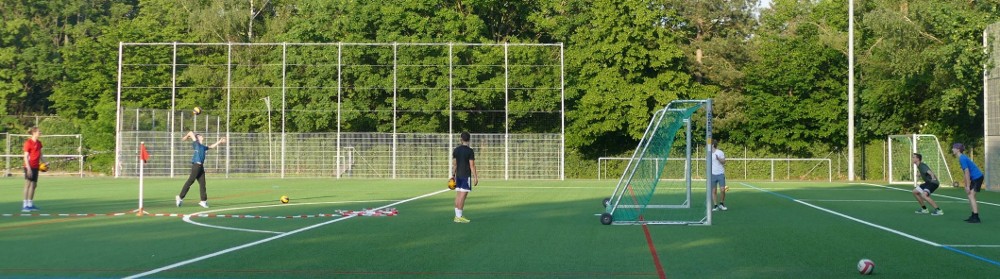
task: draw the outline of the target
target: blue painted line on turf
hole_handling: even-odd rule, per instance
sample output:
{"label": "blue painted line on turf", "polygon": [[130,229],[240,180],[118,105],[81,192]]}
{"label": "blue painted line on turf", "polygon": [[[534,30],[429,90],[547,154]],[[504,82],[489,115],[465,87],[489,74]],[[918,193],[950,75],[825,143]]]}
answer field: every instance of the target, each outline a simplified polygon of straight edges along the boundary
{"label": "blue painted line on turf", "polygon": [[801,204],[836,215],[873,227],[897,234],[929,245],[943,248],[996,266],[1000,266],[1000,262],[999,262],[952,247],[936,243],[920,238],[892,229],[865,221],[828,209],[811,204],[797,199],[787,195],[777,193],[748,184],[740,182],[741,185],[769,194],[787,199],[797,203]]}
{"label": "blue painted line on turf", "polygon": [[1000,262],[999,262],[986,258],[955,248],[951,247],[952,246],[941,245],[942,248],[961,254],[989,263],[996,266],[1000,266]]}

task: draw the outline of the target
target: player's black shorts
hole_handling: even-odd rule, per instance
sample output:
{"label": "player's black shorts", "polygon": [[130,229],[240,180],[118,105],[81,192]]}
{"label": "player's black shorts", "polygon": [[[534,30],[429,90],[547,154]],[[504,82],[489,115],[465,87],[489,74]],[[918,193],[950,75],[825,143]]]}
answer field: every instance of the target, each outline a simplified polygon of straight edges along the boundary
{"label": "player's black shorts", "polygon": [[25,177],[25,180],[33,182],[37,182],[38,181],[38,177],[39,169],[37,168],[30,168],[31,174],[30,178],[28,175],[29,170],[26,167],[24,173]]}
{"label": "player's black shorts", "polygon": [[969,188],[970,189],[976,192],[980,192],[981,190],[982,185],[984,181],[985,176],[980,177],[980,178],[972,180],[971,184]]}
{"label": "player's black shorts", "polygon": [[940,184],[938,183],[923,183],[919,185],[920,190],[921,189],[929,195],[930,194],[931,194],[939,188]]}

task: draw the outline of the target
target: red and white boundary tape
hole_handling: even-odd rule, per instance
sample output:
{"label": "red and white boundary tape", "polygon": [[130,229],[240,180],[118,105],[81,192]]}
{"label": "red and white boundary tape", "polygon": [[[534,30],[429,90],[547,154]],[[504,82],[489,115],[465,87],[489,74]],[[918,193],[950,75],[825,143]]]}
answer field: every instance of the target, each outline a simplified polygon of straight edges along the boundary
{"label": "red and white boundary tape", "polygon": [[[188,216],[202,218],[230,218],[253,219],[294,219],[355,216],[368,216],[372,217],[389,216],[397,216],[399,211],[394,208],[386,209],[366,209],[357,211],[351,210],[335,210],[336,213],[328,214],[293,215],[281,216],[268,216],[256,215],[234,214],[172,214],[168,213],[150,214],[143,214],[143,216],[152,217],[184,217]],[[50,214],[27,213],[23,214],[0,214],[0,217],[92,217],[105,216],[110,217],[132,215],[128,213],[86,214]]]}
{"label": "red and white boundary tape", "polygon": [[21,214],[0,214],[0,217],[89,217],[106,216],[110,217],[117,216],[123,216],[128,213],[114,213],[98,214],[90,213],[68,214],[56,214],[34,213],[23,213]]}
{"label": "red and white boundary tape", "polygon": [[383,209],[378,210],[374,209],[365,209],[360,211],[346,210],[337,210],[336,212],[342,216],[394,216],[398,214],[398,211],[394,208],[389,208]]}

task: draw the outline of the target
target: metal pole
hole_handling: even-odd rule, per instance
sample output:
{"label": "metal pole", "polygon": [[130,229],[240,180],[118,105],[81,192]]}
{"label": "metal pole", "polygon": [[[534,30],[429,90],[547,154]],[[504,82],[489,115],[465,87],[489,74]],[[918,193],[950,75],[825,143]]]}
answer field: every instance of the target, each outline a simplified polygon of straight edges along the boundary
{"label": "metal pole", "polygon": [[771,165],[771,180],[769,181],[775,181],[775,167],[775,163],[774,159],[770,159]]}
{"label": "metal pole", "polygon": [[855,181],[854,164],[855,120],[854,122],[855,115],[854,100],[855,96],[854,85],[854,0],[848,0],[849,9],[849,22],[848,31],[849,35],[848,44],[848,65],[849,69],[848,84],[848,181]]}
{"label": "metal pole", "polygon": [[[287,43],[282,42],[282,77],[281,120],[281,178],[285,178],[286,168],[286,136],[287,138],[285,122],[286,114],[286,92],[287,88],[286,81],[287,55]],[[270,135],[270,105],[269,107],[269,137]]]}
{"label": "metal pole", "polygon": [[[990,154],[995,152],[990,150],[990,137],[991,135],[988,128],[991,120],[990,116],[989,89],[989,74],[988,63],[983,65],[984,68],[983,73],[983,104],[987,107],[983,110],[985,123],[984,128],[984,169],[986,173],[984,183],[987,189],[988,190],[992,190],[992,181],[990,173],[992,172],[991,165]],[[989,57],[988,31],[991,27],[987,26],[983,32],[983,52]],[[1000,25],[994,25],[999,29]]]}
{"label": "metal pole", "polygon": [[77,135],[78,141],[78,149],[77,147],[78,152],[80,175],[81,178],[84,177],[84,158],[82,150],[82,137],[81,135]]}
{"label": "metal pole", "polygon": [[116,114],[116,129],[115,160],[114,175],[116,178],[121,176],[121,163],[122,165],[121,157],[122,147],[121,149],[122,141],[122,104],[121,100],[122,94],[122,75],[123,53],[124,43],[119,41],[118,57],[117,80]]}
{"label": "metal pole", "polygon": [[891,136],[887,136],[887,141],[886,143],[888,147],[888,152],[886,156],[886,161],[888,165],[887,170],[888,168],[888,177],[887,182],[892,183],[894,175],[893,168],[893,162],[892,162],[890,154],[892,154],[892,138]]}
{"label": "metal pole", "polygon": [[565,129],[566,119],[565,114],[566,110],[565,99],[565,73],[564,50],[564,45],[559,42],[560,56],[560,82],[561,104],[561,131],[560,135],[561,139],[560,145],[560,180],[565,180],[565,158],[566,154],[565,139]]}
{"label": "metal pole", "polygon": [[174,113],[176,110],[176,80],[177,58],[177,43],[174,41],[173,46],[172,73],[171,98],[171,107],[168,115],[170,144],[170,164],[169,162],[170,177],[174,177],[175,149],[175,139],[176,137],[174,127],[175,118]]}
{"label": "metal pole", "polygon": [[[454,86],[453,81],[453,67],[454,63],[453,48],[453,43],[448,43],[449,58],[448,60],[449,66],[448,71],[449,77],[449,99],[448,114],[449,124],[448,139],[449,147],[445,154],[445,158],[450,158],[449,154],[451,150],[455,149],[454,142],[454,133],[453,129],[454,127],[453,118],[454,94],[453,90]],[[452,169],[451,163],[451,159],[447,159],[448,163],[447,172],[449,178],[454,174],[451,173]]]}
{"label": "metal pole", "polygon": [[[231,99],[232,77],[232,42],[227,43],[228,48],[227,53],[227,70],[226,93],[226,134],[227,140],[230,136],[231,120]],[[230,168],[230,158],[231,154],[230,145],[227,141],[226,148],[226,164],[225,169],[226,177],[229,178]]]}
{"label": "metal pole", "polygon": [[336,147],[337,157],[337,162],[336,177],[341,179],[341,167],[346,171],[346,167],[342,166],[342,159],[341,128],[341,109],[342,87],[342,50],[343,46],[342,42],[338,42],[337,45],[337,112],[337,123],[336,127],[337,131],[336,139],[337,149]]}
{"label": "metal pole", "polygon": [[504,142],[505,146],[504,155],[504,179],[509,181],[509,170],[510,164],[509,160],[510,154],[510,138],[509,107],[509,66],[508,45],[506,42],[503,46],[504,54],[504,82],[505,104],[505,123]]}
{"label": "metal pole", "polygon": [[[918,173],[916,165],[910,164],[911,172],[911,177],[914,186],[917,186],[917,173]],[[911,134],[911,145],[912,149],[911,154],[913,153],[917,153],[918,151],[917,145],[918,145],[917,139],[917,135],[915,134]]]}
{"label": "metal pole", "polygon": [[[707,225],[711,225],[712,221],[711,206],[712,206],[711,181],[712,166],[711,162],[712,154],[706,148],[705,157],[705,162],[706,166],[705,170],[706,184],[706,207],[705,207],[707,218]],[[705,100],[706,120],[705,143],[711,144],[713,124],[713,103],[711,99]]]}
{"label": "metal pole", "polygon": [[[686,122],[686,127],[685,134],[686,140],[685,144],[686,146],[685,150],[686,154],[685,161],[685,175],[686,197],[685,202],[690,205],[692,201],[691,199],[692,191],[692,178],[693,174],[690,169],[692,164],[692,146],[693,142],[692,135],[692,122],[691,118],[683,120]],[[662,170],[667,162],[663,162],[664,165],[658,165],[658,171]]]}
{"label": "metal pole", "polygon": [[268,124],[267,131],[268,139],[269,155],[269,174],[273,176],[273,143],[271,126],[272,126],[271,112],[271,108],[269,96],[265,96],[267,97],[261,99],[265,102],[267,113]]}
{"label": "metal pole", "polygon": [[392,117],[393,121],[392,138],[392,178],[396,179],[397,175],[396,171],[397,165],[397,136],[398,138],[397,131],[397,72],[398,68],[397,63],[398,47],[398,43],[395,42],[392,44],[393,48],[393,69],[392,73],[393,81],[393,113]]}
{"label": "metal pole", "polygon": [[[6,154],[10,154],[11,148],[10,134],[8,133],[4,133],[5,134],[6,148]],[[11,170],[10,163],[11,157],[6,157],[5,162],[6,160],[5,171],[5,172],[7,176],[11,176]]]}

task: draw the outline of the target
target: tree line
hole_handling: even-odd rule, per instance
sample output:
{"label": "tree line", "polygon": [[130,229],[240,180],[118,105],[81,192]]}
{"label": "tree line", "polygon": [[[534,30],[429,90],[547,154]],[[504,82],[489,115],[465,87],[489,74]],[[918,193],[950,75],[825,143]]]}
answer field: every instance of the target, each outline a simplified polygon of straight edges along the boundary
{"label": "tree line", "polygon": [[[84,135],[86,148],[96,153],[93,163],[108,167],[113,155],[100,152],[114,149],[117,50],[119,42],[402,42],[561,43],[565,45],[567,121],[567,150],[575,160],[590,161],[602,156],[616,156],[630,152],[642,135],[652,112],[674,99],[715,99],[715,133],[725,144],[794,157],[812,157],[847,148],[847,0],[775,0],[762,9],[758,0],[550,1],[442,0],[374,1],[260,0],[234,1],[177,0],[10,0],[0,2],[0,115],[59,115],[59,126],[72,126]],[[932,133],[947,141],[982,143],[983,133],[982,72],[988,56],[982,45],[984,27],[1000,20],[1000,1],[928,0],[856,0],[855,37],[858,142],[862,145],[893,134]],[[329,130],[329,116],[318,114],[289,121],[301,132]],[[297,94],[299,111],[330,110],[328,100]],[[179,104],[225,107],[218,98],[189,94],[180,96]],[[357,116],[348,125],[382,131],[379,116]],[[421,130],[440,130],[441,121],[416,115],[408,120]],[[378,111],[384,100],[358,96],[350,106]],[[246,116],[240,124],[244,130],[268,124],[260,115]],[[25,125],[7,116],[0,130],[19,133]],[[166,101],[161,97],[130,100],[156,108]],[[526,102],[521,107],[525,112],[550,110],[545,104]],[[470,110],[492,105],[491,100],[467,100],[465,107]],[[528,132],[553,129],[527,120],[521,127]],[[406,105],[413,111],[438,102],[428,99]],[[216,77],[191,73],[183,77],[192,82]],[[482,84],[498,77],[467,73]],[[491,118],[469,114],[465,121],[486,122]],[[305,87],[330,82],[317,79],[303,81]],[[468,59],[492,54],[469,52]],[[546,81],[525,80],[542,88]],[[425,80],[426,84],[439,84],[441,80]],[[412,76],[434,76],[415,71]]]}

